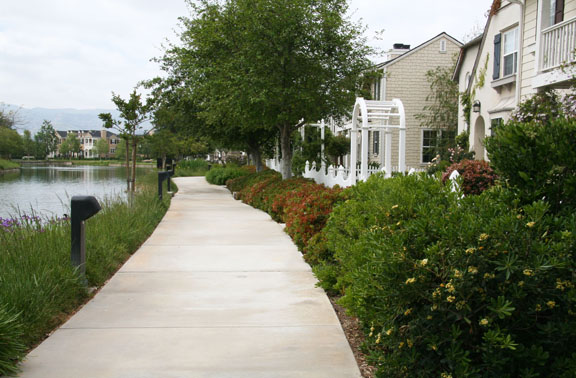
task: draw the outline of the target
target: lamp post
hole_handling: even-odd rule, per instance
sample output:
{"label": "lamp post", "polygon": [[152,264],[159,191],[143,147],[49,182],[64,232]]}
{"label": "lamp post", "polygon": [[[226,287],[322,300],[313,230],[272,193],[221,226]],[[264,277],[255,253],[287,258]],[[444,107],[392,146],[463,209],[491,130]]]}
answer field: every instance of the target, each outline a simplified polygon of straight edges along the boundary
{"label": "lamp post", "polygon": [[94,196],[73,196],[71,200],[71,261],[73,266],[78,269],[81,275],[85,277],[86,265],[85,232],[85,226],[84,221],[96,214],[101,210],[101,206]]}

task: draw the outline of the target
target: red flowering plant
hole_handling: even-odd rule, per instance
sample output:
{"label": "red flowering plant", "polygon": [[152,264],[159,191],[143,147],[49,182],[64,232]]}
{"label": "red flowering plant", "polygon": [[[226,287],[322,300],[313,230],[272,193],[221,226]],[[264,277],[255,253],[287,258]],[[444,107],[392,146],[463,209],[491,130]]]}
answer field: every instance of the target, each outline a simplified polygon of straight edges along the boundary
{"label": "red flowering plant", "polygon": [[462,179],[461,189],[465,195],[475,194],[476,195],[481,193],[485,190],[494,185],[497,177],[489,163],[485,161],[473,160],[464,160],[460,162],[450,165],[442,175],[442,179],[445,184],[454,170],[458,171]]}

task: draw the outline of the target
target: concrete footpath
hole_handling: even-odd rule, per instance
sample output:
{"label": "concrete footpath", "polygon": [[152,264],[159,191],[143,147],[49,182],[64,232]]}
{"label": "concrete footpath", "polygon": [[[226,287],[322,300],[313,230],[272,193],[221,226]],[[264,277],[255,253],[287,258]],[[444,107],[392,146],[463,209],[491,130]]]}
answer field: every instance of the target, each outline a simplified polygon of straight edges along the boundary
{"label": "concrete footpath", "polygon": [[27,356],[21,377],[32,378],[167,378],[180,377],[203,378],[265,378],[302,377],[349,378],[360,377],[360,373],[339,322],[324,291],[315,287],[316,281],[310,269],[290,239],[268,215],[233,199],[226,188],[210,185],[202,178],[176,178],[180,190],[173,200],[169,211],[152,235],[100,292],[80,311]]}

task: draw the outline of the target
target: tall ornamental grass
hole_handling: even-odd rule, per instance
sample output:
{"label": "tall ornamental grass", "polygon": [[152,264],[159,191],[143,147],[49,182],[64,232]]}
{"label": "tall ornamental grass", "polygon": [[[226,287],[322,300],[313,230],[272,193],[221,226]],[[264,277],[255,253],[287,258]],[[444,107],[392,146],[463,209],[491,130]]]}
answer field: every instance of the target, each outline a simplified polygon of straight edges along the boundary
{"label": "tall ornamental grass", "polygon": [[[68,219],[42,220],[36,217],[21,216],[16,219],[0,219],[0,374],[14,374],[17,370],[17,364],[25,351],[40,342],[46,334],[63,322],[71,313],[89,297],[88,291],[70,261],[70,225]],[[146,239],[152,232],[167,210],[170,200],[167,195],[162,202],[157,199],[155,174],[150,174],[143,179],[134,197],[129,203],[117,200],[102,203],[103,210],[86,222],[86,243],[87,253],[86,278],[90,287],[100,287]]]}

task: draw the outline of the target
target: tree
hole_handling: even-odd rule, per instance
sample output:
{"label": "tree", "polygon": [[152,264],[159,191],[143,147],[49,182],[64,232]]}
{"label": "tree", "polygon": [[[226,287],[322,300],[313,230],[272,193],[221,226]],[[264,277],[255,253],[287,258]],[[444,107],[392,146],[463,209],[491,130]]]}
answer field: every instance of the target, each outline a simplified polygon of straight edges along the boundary
{"label": "tree", "polygon": [[104,138],[100,138],[96,143],[95,147],[96,153],[100,156],[98,157],[102,157],[102,155],[107,156],[109,152],[109,145],[108,141]]}
{"label": "tree", "polygon": [[67,137],[62,143],[60,147],[60,153],[68,157],[73,156],[77,156],[81,151],[81,145],[80,141],[75,133],[68,133]]}
{"label": "tree", "polygon": [[115,149],[114,156],[116,159],[121,160],[125,159],[127,155],[126,143],[126,139],[121,139],[119,143],[117,144]]}
{"label": "tree", "polygon": [[347,20],[344,16],[348,8],[346,0],[229,0],[221,3],[214,0],[202,0],[197,4],[188,1],[194,15],[183,19],[182,46],[172,46],[162,59],[163,67],[174,80],[183,82],[189,96],[196,99],[198,114],[209,127],[215,126],[231,137],[241,134],[244,144],[253,139],[257,148],[261,146],[260,136],[265,133],[279,135],[283,160],[282,173],[284,178],[290,178],[292,153],[291,134],[306,122],[334,116],[339,117],[348,113],[353,105],[360,74],[370,66],[367,56],[370,52],[362,36],[363,28]]}
{"label": "tree", "polygon": [[36,148],[34,140],[32,139],[31,132],[28,130],[24,130],[24,134],[22,139],[23,143],[23,151],[24,155],[29,156],[30,156],[34,155]]}
{"label": "tree", "polygon": [[416,114],[416,119],[420,120],[421,127],[438,130],[439,134],[439,138],[437,138],[437,152],[444,158],[448,149],[455,147],[455,140],[458,124],[458,104],[459,98],[458,83],[452,80],[452,75],[455,67],[445,67],[439,66],[426,72],[426,76],[430,87],[430,91],[426,98],[426,104],[423,109],[422,113]]}
{"label": "tree", "polygon": [[36,157],[44,159],[51,153],[56,151],[58,146],[58,140],[54,129],[50,121],[46,120],[45,119],[39,131],[34,138],[37,146],[37,150]]}
{"label": "tree", "polygon": [[23,142],[21,137],[18,132],[12,129],[5,127],[0,127],[0,157],[3,157],[9,159],[16,156],[21,157],[23,153]]}
{"label": "tree", "polygon": [[[99,117],[104,123],[104,128],[114,128],[120,132],[120,135],[126,142],[127,151],[126,156],[126,168],[128,185],[130,190],[135,191],[136,158],[138,141],[136,132],[141,129],[143,122],[148,119],[148,115],[151,105],[147,100],[144,104],[141,99],[141,95],[134,90],[130,95],[129,100],[124,100],[118,95],[112,93],[112,100],[116,106],[120,113],[121,120],[115,120],[110,113],[100,113]],[[132,149],[132,171],[130,174],[129,163],[130,146]]]}

